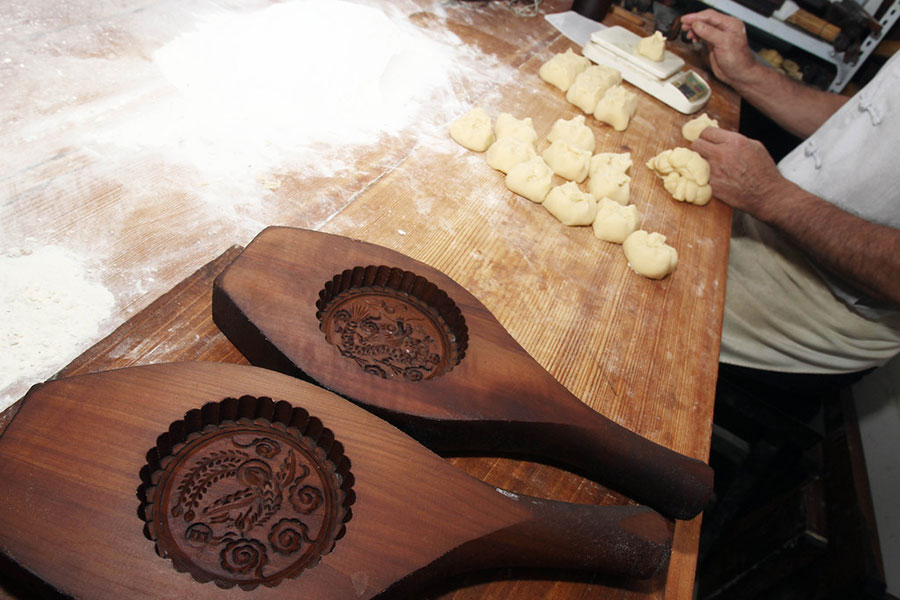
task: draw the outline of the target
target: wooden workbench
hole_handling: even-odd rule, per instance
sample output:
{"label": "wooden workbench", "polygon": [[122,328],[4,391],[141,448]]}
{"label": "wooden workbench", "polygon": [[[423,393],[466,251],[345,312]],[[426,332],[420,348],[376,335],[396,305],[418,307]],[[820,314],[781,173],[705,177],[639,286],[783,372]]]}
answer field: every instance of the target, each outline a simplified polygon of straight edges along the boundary
{"label": "wooden workbench", "polygon": [[[676,273],[661,282],[644,279],[628,269],[619,246],[598,241],[589,228],[565,228],[543,208],[506,190],[502,175],[485,164],[484,157],[453,144],[419,144],[413,128],[360,152],[353,177],[332,178],[285,176],[274,194],[278,207],[265,223],[318,229],[386,246],[440,269],[478,297],[531,355],[578,398],[618,423],[672,449],[700,459],[708,458],[731,212],[715,199],[703,208],[673,201],[643,162],[664,149],[685,144],[680,129],[688,118],[643,94],[629,129],[620,133],[589,118],[601,151],[632,152],[632,200],[643,214],[645,228],[663,233],[680,254]],[[191,225],[190,217],[174,209],[168,214],[132,214],[115,243],[114,258],[126,267],[130,256],[160,256],[154,276],[173,288],[151,304],[138,294],[124,305],[121,316],[135,315],[64,370],[62,375],[176,360],[246,361],[213,325],[210,313],[211,281],[248,239],[242,235],[217,235],[218,249],[204,242],[205,260],[190,256],[169,260],[173,245],[188,246],[211,234]],[[538,67],[555,53],[576,47],[541,17],[515,17],[504,2],[447,4],[441,17],[424,0],[408,17],[421,28],[448,28],[467,45],[517,70],[516,81],[488,89],[459,82],[459,92],[494,115],[502,111],[533,118],[541,150],[553,121],[578,114],[559,91],[538,79]],[[671,563],[667,573],[645,583],[610,581],[596,576],[549,572],[506,572],[477,575],[443,585],[432,592],[441,599],[510,598],[692,598],[700,523],[700,519],[675,523]],[[596,483],[553,467],[503,458],[449,457],[453,464],[488,483],[520,493],[582,503],[622,503],[628,500]],[[127,189],[86,189],[66,212],[50,206],[57,198],[17,195],[19,215],[35,214],[36,232],[81,236],[105,218]],[[706,111],[725,127],[737,128],[737,97],[701,68],[714,93]],[[84,155],[73,162],[59,155],[49,162],[35,164],[23,177],[54,179],[86,167]],[[606,20],[648,35],[653,28],[612,14]],[[543,13],[569,9],[568,2],[543,2]],[[15,405],[0,418],[1,431],[15,415]]]}

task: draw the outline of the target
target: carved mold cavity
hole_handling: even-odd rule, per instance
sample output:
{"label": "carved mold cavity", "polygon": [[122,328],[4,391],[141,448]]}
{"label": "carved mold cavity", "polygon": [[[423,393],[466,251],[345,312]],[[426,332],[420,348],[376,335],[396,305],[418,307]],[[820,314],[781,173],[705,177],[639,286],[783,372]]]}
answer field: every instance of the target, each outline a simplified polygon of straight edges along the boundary
{"label": "carved mold cavity", "polygon": [[244,396],[238,399],[230,398],[189,411],[183,420],[173,422],[147,453],[147,463],[140,472],[142,483],[138,490],[145,535],[155,542],[158,555],[171,559],[176,570],[189,573],[199,582],[213,581],[223,589],[237,585],[248,591],[261,584],[273,588],[285,578],[297,578],[303,570],[314,567],[343,535],[353,499],[351,465],[331,431],[303,409],[262,397]]}
{"label": "carved mold cavity", "polygon": [[329,343],[337,347],[343,356],[354,361],[364,371],[384,378],[415,382],[436,377],[448,372],[463,359],[469,334],[461,311],[448,295],[426,279],[411,272],[385,266],[359,266],[334,276],[320,292],[316,306],[320,327]]}

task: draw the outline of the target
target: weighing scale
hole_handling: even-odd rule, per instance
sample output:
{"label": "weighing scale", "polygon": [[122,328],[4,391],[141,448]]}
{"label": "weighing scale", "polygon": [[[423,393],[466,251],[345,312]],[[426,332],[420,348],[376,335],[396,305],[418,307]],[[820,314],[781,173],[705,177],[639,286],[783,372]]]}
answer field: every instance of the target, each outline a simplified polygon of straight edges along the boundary
{"label": "weighing scale", "polygon": [[682,69],[685,65],[684,60],[665,49],[663,60],[657,62],[647,58],[637,52],[637,46],[641,37],[619,26],[612,26],[592,33],[589,40],[582,49],[582,54],[597,64],[609,66],[621,72],[623,79],[684,114],[691,114],[701,109],[707,102],[711,94],[710,86],[692,69]]}

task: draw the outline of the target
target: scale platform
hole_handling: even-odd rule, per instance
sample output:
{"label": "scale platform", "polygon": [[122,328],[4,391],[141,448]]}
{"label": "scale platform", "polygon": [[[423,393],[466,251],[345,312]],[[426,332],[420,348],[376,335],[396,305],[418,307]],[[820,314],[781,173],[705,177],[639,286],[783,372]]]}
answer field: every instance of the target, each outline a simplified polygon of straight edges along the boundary
{"label": "scale platform", "polygon": [[583,55],[597,64],[606,65],[619,70],[626,81],[682,113],[691,114],[701,109],[709,99],[711,92],[709,85],[695,71],[685,68],[684,60],[666,49],[662,62],[653,61],[637,53],[637,45],[641,37],[619,26],[613,26],[592,33],[590,39],[581,51]]}

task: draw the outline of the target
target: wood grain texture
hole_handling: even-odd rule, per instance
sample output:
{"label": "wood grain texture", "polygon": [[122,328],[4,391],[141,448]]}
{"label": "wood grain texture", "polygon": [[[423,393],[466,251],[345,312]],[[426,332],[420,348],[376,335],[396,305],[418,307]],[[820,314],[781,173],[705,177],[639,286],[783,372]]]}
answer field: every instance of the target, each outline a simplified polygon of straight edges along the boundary
{"label": "wood grain texture", "polygon": [[[586,228],[565,228],[543,209],[507,191],[500,174],[486,165],[483,156],[463,150],[448,139],[420,139],[415,128],[361,150],[352,172],[311,178],[287,168],[266,209],[251,213],[258,223],[306,227],[361,239],[397,250],[446,273],[481,301],[528,354],[581,401],[621,425],[671,449],[702,460],[708,455],[729,227],[729,209],[715,200],[704,208],[673,202],[642,162],[662,149],[684,144],[679,132],[687,118],[642,95],[634,125],[621,134],[588,119],[598,138],[598,150],[633,152],[633,196],[649,227],[664,233],[679,251],[679,270],[662,283],[645,280],[627,270],[618,247],[597,241]],[[110,176],[85,178],[101,161],[79,148],[58,148],[49,137],[23,149],[8,179],[13,196],[3,209],[23,235],[45,230],[47,243],[73,236],[89,244],[98,226],[111,227],[110,277],[129,286],[152,256],[153,274],[164,290],[189,277],[77,360],[64,374],[84,373],[135,364],[196,359],[241,363],[246,361],[212,324],[210,306],[212,277],[235,253],[190,276],[191,271],[232,244],[245,244],[260,230],[234,229],[199,219],[190,202],[198,181],[136,155],[126,169],[150,189],[174,179],[187,191],[164,196],[166,209],[152,210]],[[514,18],[503,2],[450,4],[437,11],[425,0],[401,4],[417,26],[452,30],[463,43],[510,69],[511,77],[490,87],[469,80],[455,83],[461,97],[495,114],[501,110],[532,117],[542,137],[556,119],[576,114],[560,93],[537,78],[537,67],[556,52],[575,47],[542,18]],[[691,598],[700,519],[676,522],[671,564],[666,574],[642,583],[533,571],[493,572],[491,578],[465,577],[432,592],[442,600],[477,598]],[[458,456],[449,461],[490,484],[541,497],[596,504],[622,504],[626,499],[598,484],[553,467],[507,459]],[[53,31],[108,30],[101,46],[89,50],[99,56],[109,51],[146,55],[123,31],[141,14],[136,3],[102,6],[92,15],[76,15]],[[714,92],[706,111],[724,127],[737,128],[738,98],[699,66]],[[137,111],[158,99],[159,90],[151,90],[115,111]],[[151,295],[129,295],[120,318],[148,306]],[[611,16],[607,20],[647,35],[652,30]],[[568,2],[543,2],[546,12],[569,9]],[[698,59],[683,47],[674,48],[696,67]],[[40,34],[41,20],[26,24],[29,34]]]}

